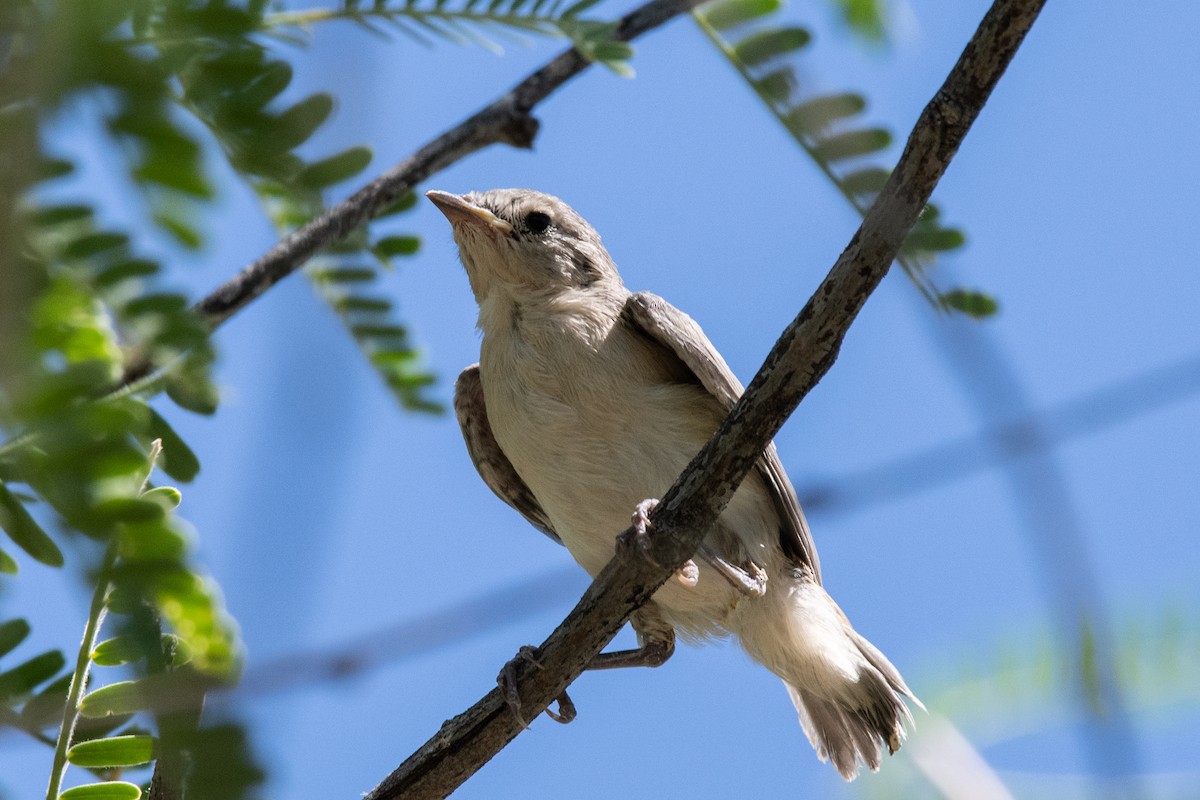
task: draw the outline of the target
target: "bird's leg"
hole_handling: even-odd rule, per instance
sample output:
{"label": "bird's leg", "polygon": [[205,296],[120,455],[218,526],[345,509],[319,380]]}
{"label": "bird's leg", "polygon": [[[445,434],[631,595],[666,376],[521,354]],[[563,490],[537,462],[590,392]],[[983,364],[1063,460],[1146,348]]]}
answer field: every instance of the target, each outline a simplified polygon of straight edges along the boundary
{"label": "bird's leg", "polygon": [[[644,556],[649,558],[649,529],[653,526],[649,518],[649,514],[659,503],[659,499],[649,498],[638,503],[631,518],[633,532],[631,537],[626,533],[621,535],[619,543],[625,545],[634,544]],[[693,560],[689,559],[675,571],[674,578],[681,584],[689,588],[696,586],[699,578],[699,569]]]}
{"label": "bird's leg", "polygon": [[[538,669],[544,668],[538,658],[538,649],[525,644],[518,651],[517,655],[504,665],[497,677],[497,683],[510,709],[523,728],[528,728],[528,723],[524,720],[518,688],[518,671],[521,665],[529,664]],[[564,724],[571,722],[577,715],[575,706],[564,690],[557,698],[558,712],[548,708],[544,712],[557,722]]]}
{"label": "bird's leg", "polygon": [[756,597],[761,597],[765,594],[768,577],[765,571],[752,561],[748,561],[749,570],[744,569],[724,559],[707,545],[702,543],[698,549],[697,554],[700,559],[714,568],[720,575],[728,580],[733,587],[747,596]]}
{"label": "bird's leg", "polygon": [[652,600],[645,605],[631,616],[630,621],[638,636],[639,648],[597,654],[587,666],[588,670],[633,667],[657,667],[666,662],[674,652],[675,644],[674,628],[663,620]]}

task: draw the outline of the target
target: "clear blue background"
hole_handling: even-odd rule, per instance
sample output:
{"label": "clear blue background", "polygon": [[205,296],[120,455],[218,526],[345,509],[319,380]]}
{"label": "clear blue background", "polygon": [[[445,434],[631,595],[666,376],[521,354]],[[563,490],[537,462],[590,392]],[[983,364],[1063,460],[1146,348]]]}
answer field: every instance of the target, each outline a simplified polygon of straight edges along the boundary
{"label": "clear blue background", "polygon": [[[982,287],[1000,299],[1001,315],[982,324],[936,315],[897,269],[868,302],[833,369],[778,435],[781,457],[802,494],[1023,413],[991,371],[1004,363],[1034,411],[1200,353],[1196,126],[1200,116],[1200,5],[1164,0],[1135,4],[1050,2],[935,194],[949,221],[966,229],[969,245],[933,273],[936,281]],[[204,464],[181,509],[198,530],[199,555],[222,587],[247,643],[247,672],[261,689],[286,680],[274,659],[344,644],[527,580],[540,579],[532,614],[486,602],[493,624],[483,634],[340,679],[236,696],[271,778],[268,795],[295,799],[353,797],[368,790],[451,717],[479,698],[520,644],[540,642],[587,585],[569,557],[492,496],[473,471],[453,418],[400,414],[344,329],[297,276],[273,289],[218,332],[223,407],[211,420],[169,412]],[[1018,795],[1096,796],[1088,773],[1137,769],[1140,796],[1197,796],[1197,652],[1200,399],[1191,395],[1057,447],[1050,461],[1015,462],[1030,471],[952,469],[951,480],[883,502],[809,511],[829,588],[860,630],[889,655],[936,714],[947,714]],[[600,230],[629,287],[657,292],[696,318],[744,382],[850,239],[858,219],[686,17],[638,42],[634,81],[592,68],[536,110],[544,126],[532,153],[493,146],[436,176],[426,187],[455,191],[524,185],[563,196]],[[730,644],[681,649],[664,668],[584,675],[571,690],[581,716],[566,728],[542,718],[460,790],[460,797],[821,797],[841,791],[835,771],[816,762],[780,682]],[[562,46],[542,39],[499,58],[483,50],[379,40],[348,25],[325,25],[298,63],[293,99],[323,89],[341,98],[337,115],[312,152],[367,142],[381,171],[497,95]],[[1176,683],[1145,678],[1124,698],[1138,746],[1119,757],[1079,717],[1071,694],[1045,704],[1037,687],[1018,679],[953,706],[949,689],[992,677],[1000,665],[1033,663],[1062,632],[1053,598],[1078,601],[1073,580],[1081,564],[1095,576],[1109,617],[1144,632],[1142,652],[1154,662],[1164,648],[1183,659]],[[796,3],[785,13],[817,34],[799,64],[814,89],[860,91],[871,100],[867,118],[905,135],[954,62],[988,3],[895,2],[892,45],[866,48],[839,26],[828,4]],[[426,242],[385,284],[442,379],[435,392],[447,405],[456,371],[478,358],[474,305],[444,219],[426,202],[394,224]],[[199,257],[162,249],[177,282],[198,297],[263,252],[275,238],[251,194],[231,179],[210,224],[215,244]],[[26,562],[4,605],[24,611],[35,605],[34,634],[45,647],[76,640],[87,600],[66,575]],[[140,221],[139,200],[122,185],[92,115],[83,107],[61,120],[61,141],[88,164],[77,192],[106,201],[113,224]],[[0,737],[0,789],[19,799],[44,793],[50,750],[9,732]],[[908,767],[936,724],[920,716],[912,745],[855,786],[885,796],[929,791]],[[1045,511],[1048,496],[1072,514],[1031,529],[1027,500]],[[1077,525],[1086,553],[1047,534]],[[1060,468],[1065,495],[1038,481]],[[1171,619],[1182,634],[1166,643],[1155,634]],[[422,635],[457,631],[444,619]]]}

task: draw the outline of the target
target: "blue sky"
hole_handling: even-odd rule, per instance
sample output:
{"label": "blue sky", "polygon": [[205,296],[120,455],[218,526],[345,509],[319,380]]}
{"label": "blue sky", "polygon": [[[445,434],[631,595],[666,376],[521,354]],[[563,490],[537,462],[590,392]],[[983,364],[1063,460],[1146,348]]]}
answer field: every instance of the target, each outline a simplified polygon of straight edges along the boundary
{"label": "blue sky", "polygon": [[[1195,238],[1200,159],[1196,157],[1200,6],[1167,1],[1099,6],[1050,2],[935,194],[948,221],[965,229],[969,244],[933,273],[937,281],[983,288],[999,298],[1002,313],[984,324],[936,315],[899,271],[889,276],[856,321],[836,365],[785,426],[776,443],[800,494],[1023,415],[1014,397],[1038,411],[1189,357],[1193,385],[1200,344]],[[180,511],[197,527],[199,551],[243,629],[248,672],[292,652],[328,647],[540,577],[542,606],[473,637],[337,682],[239,698],[278,798],[352,797],[370,788],[450,717],[478,699],[519,645],[540,642],[587,585],[567,555],[494,498],[474,473],[453,418],[400,414],[345,332],[301,278],[290,278],[218,332],[223,406],[213,419],[170,414],[204,464]],[[1071,601],[1077,564],[1087,564],[1108,616],[1143,632],[1142,649],[1153,658],[1165,620],[1182,620],[1182,653],[1196,656],[1200,439],[1200,397],[1189,395],[1005,468],[973,471],[881,503],[809,512],[828,587],[861,631],[889,655],[935,714],[947,716],[1018,795],[1070,796],[1094,788],[1087,773],[1120,771],[1095,750],[1069,696],[1047,704],[1029,680],[977,689],[1001,665],[1032,662],[1060,633],[1054,602]],[[593,68],[537,110],[543,127],[533,153],[494,147],[443,171],[423,187],[457,191],[523,185],[562,196],[598,228],[630,288],[655,291],[696,318],[744,382],[851,237],[858,220],[690,21],[681,19],[638,43],[633,81]],[[584,675],[571,690],[581,716],[565,728],[542,717],[456,796],[674,797],[823,796],[844,792],[835,771],[814,758],[780,682],[728,643],[681,649],[664,668]],[[313,144],[320,152],[366,142],[379,172],[501,92],[562,46],[545,40],[497,57],[483,50],[379,40],[348,26],[323,26],[297,62],[295,93],[328,89],[341,99],[333,124]],[[884,48],[865,47],[836,25],[826,4],[794,4],[784,13],[817,35],[799,63],[804,76],[823,91],[857,90],[869,98],[868,117],[903,137],[970,37],[987,3],[896,2],[894,41]],[[455,374],[478,357],[474,304],[444,219],[425,202],[395,224],[424,238],[424,247],[385,282],[421,343],[447,403]],[[1148,678],[1126,698],[1143,796],[1177,796],[1200,788],[1190,746],[1199,717],[1193,667],[1191,689]],[[215,244],[197,258],[163,250],[175,281],[198,297],[267,249],[274,235],[248,192],[230,183],[210,224]],[[4,603],[42,609],[33,629],[47,646],[75,640],[84,618],[84,595],[60,574],[31,565]],[[63,137],[87,163],[78,191],[129,200],[107,205],[117,225],[141,219],[136,199],[109,170],[94,123],[83,110],[63,120]],[[48,770],[49,750],[6,734],[0,742],[0,789],[15,797],[39,796]],[[907,749],[855,786],[867,792],[927,793]],[[919,720],[911,752],[938,726]],[[1060,544],[1071,530],[1087,552]]]}

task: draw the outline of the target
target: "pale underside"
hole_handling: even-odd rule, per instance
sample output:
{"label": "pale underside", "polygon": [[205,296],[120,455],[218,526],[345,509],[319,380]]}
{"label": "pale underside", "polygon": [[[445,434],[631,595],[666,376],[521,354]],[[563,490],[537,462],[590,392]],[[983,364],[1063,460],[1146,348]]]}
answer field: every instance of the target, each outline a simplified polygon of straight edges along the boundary
{"label": "pale underside", "polygon": [[[491,488],[545,532],[561,540],[582,567],[595,576],[612,557],[615,537],[629,525],[631,512],[642,499],[661,497],[711,435],[742,390],[727,366],[690,319],[654,295],[631,295],[617,320],[563,330],[558,321],[577,317],[552,312],[539,319],[523,318],[507,328],[507,335],[486,334],[478,373],[463,372],[455,401],[473,459]],[[817,572],[815,551],[792,490],[772,448],[739,489],[704,544],[740,569],[762,568],[769,577],[804,568]],[[688,639],[722,635],[737,627],[738,609],[749,597],[699,559],[699,582],[692,588],[670,580],[654,597],[664,616]],[[487,409],[469,409],[482,398]]]}

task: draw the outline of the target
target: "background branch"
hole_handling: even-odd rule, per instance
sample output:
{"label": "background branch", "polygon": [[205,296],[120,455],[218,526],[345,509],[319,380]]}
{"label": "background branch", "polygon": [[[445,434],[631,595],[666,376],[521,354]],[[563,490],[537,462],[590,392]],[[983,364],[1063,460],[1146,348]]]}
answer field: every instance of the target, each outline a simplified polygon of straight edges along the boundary
{"label": "background branch", "polygon": [[[322,250],[374,217],[427,178],[461,159],[492,144],[503,143],[520,148],[531,148],[540,124],[530,111],[557,89],[592,64],[576,48],[568,49],[532,73],[507,93],[456,126],[437,136],[397,165],[289,235],[258,259],[199,301],[192,310],[213,330]],[[616,41],[630,41],[699,4],[702,0],[652,0],[619,19],[612,37]],[[128,386],[143,379],[159,366],[139,357],[126,368],[120,386]]]}
{"label": "background branch", "polygon": [[[1045,2],[1041,0],[998,0],[991,7],[946,80],[919,117],[895,170],[851,241],[810,300],[777,341],[742,398],[651,515],[655,528],[647,559],[622,547],[592,584],[572,612],[541,646],[541,669],[526,669],[519,679],[521,704],[529,715],[539,713],[579,675],[588,661],[614,636],[628,616],[694,551],[754,462],[791,412],[832,365],[847,331],[864,302],[886,274],[905,237]],[[471,708],[451,721],[369,794],[367,799],[444,797],[460,785],[523,729],[495,688]]]}

